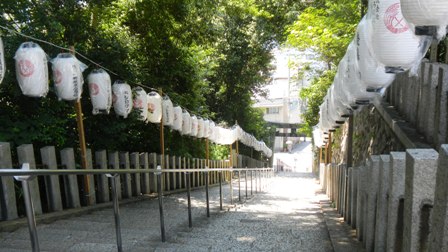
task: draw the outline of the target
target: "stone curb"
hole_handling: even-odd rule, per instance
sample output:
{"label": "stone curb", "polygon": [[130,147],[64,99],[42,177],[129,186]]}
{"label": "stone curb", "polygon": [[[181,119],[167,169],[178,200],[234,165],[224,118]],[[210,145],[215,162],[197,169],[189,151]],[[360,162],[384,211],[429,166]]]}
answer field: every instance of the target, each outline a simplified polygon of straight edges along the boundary
{"label": "stone curb", "polygon": [[331,206],[331,201],[327,200],[321,200],[320,204],[325,221],[329,234],[332,245],[335,252],[339,252],[356,251],[362,252],[366,251],[362,248],[362,244],[356,239],[356,231],[351,228],[350,226],[345,223],[343,218],[339,215],[336,209]]}

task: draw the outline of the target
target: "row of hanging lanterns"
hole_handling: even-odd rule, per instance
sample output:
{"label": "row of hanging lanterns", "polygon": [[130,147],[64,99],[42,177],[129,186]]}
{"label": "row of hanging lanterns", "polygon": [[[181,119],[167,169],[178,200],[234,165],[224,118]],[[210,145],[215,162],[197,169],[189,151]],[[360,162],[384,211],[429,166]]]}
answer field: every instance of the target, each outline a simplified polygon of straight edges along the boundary
{"label": "row of hanging lanterns", "polygon": [[[324,144],[327,139],[326,135],[343,124],[352,113],[361,106],[368,104],[374,99],[381,96],[382,91],[393,82],[397,73],[408,71],[412,74],[417,74],[418,67],[422,59],[428,50],[433,39],[440,39],[446,35],[448,20],[448,0],[427,1],[411,0],[370,0],[367,13],[358,24],[354,40],[349,45],[345,55],[339,64],[333,83],[329,89],[320,108],[320,113],[319,123],[313,132],[313,136],[318,140],[317,146]],[[422,33],[420,27],[435,27],[436,33]]]}
{"label": "row of hanging lanterns", "polygon": [[[91,114],[108,114],[112,106],[116,115],[127,118],[133,109],[138,110],[139,119],[147,123],[161,123],[179,132],[183,135],[199,138],[206,138],[217,144],[228,145],[240,140],[246,145],[264,153],[268,157],[272,156],[272,152],[263,141],[258,141],[252,136],[245,132],[237,125],[231,129],[215,125],[213,121],[189,114],[189,112],[179,106],[174,106],[168,95],[162,96],[158,93],[153,91],[148,93],[141,87],[132,88],[125,82],[117,79],[112,86],[110,75],[102,69],[94,69],[87,77],[88,87],[93,109]],[[32,97],[45,97],[49,91],[47,55],[39,45],[33,42],[26,42],[21,44],[15,55],[16,69],[16,76],[23,94]],[[88,67],[71,54],[67,53],[61,53],[51,60],[53,80],[55,84],[56,94],[60,100],[77,101],[81,99],[82,89],[84,81],[82,72]],[[0,81],[4,74],[4,63],[3,46],[0,39]]]}

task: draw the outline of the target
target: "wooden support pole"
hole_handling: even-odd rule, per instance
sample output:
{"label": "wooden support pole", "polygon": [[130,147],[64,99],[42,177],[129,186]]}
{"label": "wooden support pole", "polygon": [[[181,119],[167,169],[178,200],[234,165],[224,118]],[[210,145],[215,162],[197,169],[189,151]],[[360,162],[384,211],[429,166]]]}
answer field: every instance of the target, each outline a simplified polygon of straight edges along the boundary
{"label": "wooden support pole", "polygon": [[331,163],[332,161],[332,134],[330,131],[329,135],[328,146],[328,163]]}
{"label": "wooden support pole", "polygon": [[347,168],[353,167],[353,140],[354,124],[354,120],[353,115],[350,115],[348,122],[348,127],[347,146],[347,159],[346,157]]}
{"label": "wooden support pole", "polygon": [[[82,109],[81,100],[76,100],[75,103],[75,108],[79,141],[81,160],[81,165],[83,169],[87,169],[88,165],[87,160],[87,151],[85,137],[85,132],[83,122],[83,114]],[[87,200],[86,201],[89,206],[92,202],[89,201],[90,196],[89,177],[86,175],[84,175],[84,196]],[[74,55],[75,55],[75,50],[74,46],[70,46],[70,53]]]}
{"label": "wooden support pole", "polygon": [[230,166],[233,167],[233,152],[232,145],[234,144],[230,144],[229,146],[230,150]]}
{"label": "wooden support pole", "polygon": [[209,169],[210,168],[209,151],[209,139],[207,138],[205,138],[206,150],[206,165]]}
{"label": "wooden support pole", "polygon": [[[165,149],[164,136],[164,132],[163,115],[163,105],[162,107],[162,117],[160,123],[160,146],[162,158],[161,159],[161,168],[164,169],[165,157]],[[159,94],[162,98],[163,100],[163,91],[161,87],[159,90]]]}

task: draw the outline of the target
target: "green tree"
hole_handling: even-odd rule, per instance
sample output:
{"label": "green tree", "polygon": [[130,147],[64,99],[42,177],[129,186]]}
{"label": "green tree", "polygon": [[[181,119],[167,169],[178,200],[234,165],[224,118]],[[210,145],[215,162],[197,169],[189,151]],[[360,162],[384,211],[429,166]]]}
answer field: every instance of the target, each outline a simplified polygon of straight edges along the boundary
{"label": "green tree", "polygon": [[328,89],[333,81],[337,66],[339,62],[345,54],[347,46],[352,40],[356,31],[356,28],[361,18],[361,10],[366,7],[357,0],[347,0],[331,1],[324,0],[320,1],[316,1],[302,12],[294,23],[288,27],[287,44],[288,44],[301,50],[310,49],[317,53],[321,60],[326,63],[328,70],[315,72],[310,86],[302,90],[300,94],[301,98],[307,100],[308,107],[303,117],[307,126],[304,130],[305,133],[311,134],[311,127],[317,124],[319,119],[319,108]]}

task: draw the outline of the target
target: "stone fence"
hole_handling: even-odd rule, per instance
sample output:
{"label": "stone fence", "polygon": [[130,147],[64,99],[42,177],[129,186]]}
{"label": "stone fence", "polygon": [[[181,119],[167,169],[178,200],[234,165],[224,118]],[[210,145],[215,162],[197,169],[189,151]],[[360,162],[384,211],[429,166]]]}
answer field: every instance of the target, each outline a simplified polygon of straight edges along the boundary
{"label": "stone fence", "polygon": [[407,73],[398,74],[396,79],[387,92],[386,99],[404,118],[408,122],[415,127],[418,133],[424,135],[426,141],[432,145],[432,147],[438,149],[441,144],[448,143],[448,65],[439,63],[428,63],[426,62],[421,64],[416,76],[409,77]]}
{"label": "stone fence", "polygon": [[346,168],[346,165],[322,164],[320,168],[320,181],[323,189],[334,203],[337,209],[346,222],[356,230],[357,237],[363,244],[366,251],[448,251],[448,188],[445,183],[448,179],[448,145],[442,145],[438,153],[435,149],[409,149],[404,152],[392,152],[386,155],[374,155],[368,158],[364,166]]}
{"label": "stone fence", "polygon": [[[90,175],[86,176],[76,175],[41,176],[30,182],[31,194],[36,215],[95,205],[112,201],[109,182],[105,175]],[[101,150],[92,155],[92,150],[88,149],[87,154],[88,165],[87,169],[156,169],[163,161],[164,169],[200,169],[206,167],[207,159],[201,159],[159,155],[155,153],[123,152]],[[29,163],[31,169],[76,169],[80,167],[76,162],[74,148],[68,148],[61,150],[57,156],[54,146],[40,148],[40,155],[36,156],[32,144],[20,145],[13,154],[9,143],[0,142],[0,169],[17,168],[25,163]],[[16,219],[24,215],[21,184],[14,181],[13,177],[3,176],[0,181],[0,217],[3,221]],[[128,199],[156,193],[156,176],[150,172],[137,174],[122,174],[117,185],[119,199]],[[164,173],[162,185],[163,190],[167,192],[175,192],[186,188],[185,175],[180,173]],[[239,167],[258,168],[267,167],[266,163],[234,153],[233,167]],[[193,172],[191,176],[192,187],[201,187],[205,185],[205,173]],[[230,160],[209,160],[208,164],[209,168],[230,168]],[[209,172],[209,184],[218,184],[218,172]],[[227,173],[223,179],[228,182],[231,175]],[[13,162],[13,157],[17,157],[17,162]],[[37,164],[36,160],[41,163]]]}

